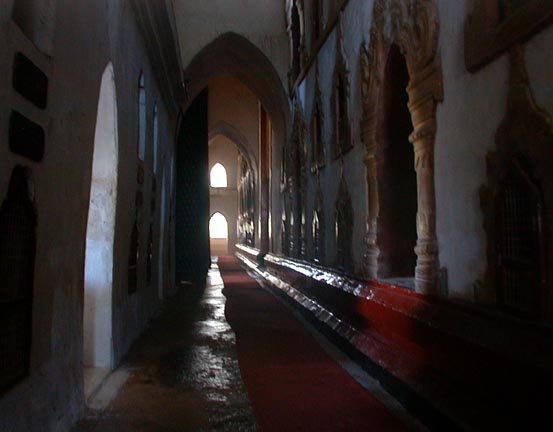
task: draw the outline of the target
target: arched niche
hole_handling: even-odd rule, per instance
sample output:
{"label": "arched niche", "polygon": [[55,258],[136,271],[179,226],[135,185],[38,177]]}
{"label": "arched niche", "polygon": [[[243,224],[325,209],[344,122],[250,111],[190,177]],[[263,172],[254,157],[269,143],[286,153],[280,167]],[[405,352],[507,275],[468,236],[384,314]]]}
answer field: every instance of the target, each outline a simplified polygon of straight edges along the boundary
{"label": "arched niche", "polygon": [[311,124],[311,171],[314,173],[322,169],[325,165],[326,152],[325,148],[324,129],[324,113],[322,99],[322,93],[320,89],[319,75],[317,69],[317,74],[315,86]]}
{"label": "arched niche", "polygon": [[409,139],[413,129],[408,104],[407,88],[409,77],[405,60],[397,45],[392,45],[388,52],[380,98],[381,110],[378,131],[379,144],[376,152],[379,205],[377,246],[379,250],[378,278],[413,278],[416,264],[415,246],[417,240],[416,225],[417,203],[417,181],[414,163],[414,151]]}
{"label": "arched niche", "polygon": [[299,75],[303,66],[305,54],[305,20],[303,0],[288,0],[287,5],[287,27],[290,43],[290,69],[289,76],[290,80],[289,85],[292,86]]}
{"label": "arched niche", "polygon": [[374,5],[369,45],[363,46],[361,54],[363,113],[361,128],[363,142],[366,148],[366,158],[368,193],[368,231],[365,238],[366,250],[364,258],[365,271],[369,277],[378,278],[380,249],[378,245],[380,205],[379,188],[380,177],[378,171],[379,128],[382,112],[381,97],[387,59],[390,48],[393,44],[397,45],[406,62],[409,78],[407,89],[409,97],[408,107],[413,127],[409,140],[413,146],[417,185],[417,214],[415,223],[417,230],[415,280],[415,291],[429,294],[438,292],[438,246],[436,237],[435,216],[436,211],[434,177],[434,150],[436,131],[436,109],[443,96],[441,63],[438,51],[439,17],[436,0],[425,0],[409,3],[398,0],[377,0]]}
{"label": "arched niche", "polygon": [[[83,322],[83,363],[86,368],[111,368],[113,355],[112,338],[113,272],[114,246],[118,176],[118,136],[116,92],[114,72],[111,62],[105,69],[102,76],[98,104],[94,144],[86,240]],[[87,380],[85,375],[85,394],[90,391]]]}
{"label": "arched niche", "polygon": [[12,172],[6,198],[0,208],[0,275],[2,282],[0,289],[0,325],[2,329],[0,336],[1,355],[0,368],[0,393],[15,385],[29,373],[31,349],[32,319],[37,216],[29,185],[30,169],[17,165]]}
{"label": "arched niche", "polygon": [[350,92],[350,78],[348,62],[344,47],[344,43],[342,19],[340,15],[340,20],[337,27],[336,38],[336,55],[335,66],[333,76],[333,86],[331,96],[331,102],[333,125],[332,154],[334,158],[339,158],[350,150],[353,146],[351,131]]}
{"label": "arched niche", "polygon": [[476,295],[479,302],[495,304],[505,312],[536,321],[553,322],[553,293],[549,271],[553,263],[553,178],[553,135],[551,115],[537,105],[533,96],[526,68],[523,46],[517,45],[510,50],[510,70],[509,89],[505,116],[496,134],[496,149],[488,153],[486,163],[488,182],[479,192],[484,218],[484,227],[487,238],[487,253],[488,263],[484,281],[478,285]]}

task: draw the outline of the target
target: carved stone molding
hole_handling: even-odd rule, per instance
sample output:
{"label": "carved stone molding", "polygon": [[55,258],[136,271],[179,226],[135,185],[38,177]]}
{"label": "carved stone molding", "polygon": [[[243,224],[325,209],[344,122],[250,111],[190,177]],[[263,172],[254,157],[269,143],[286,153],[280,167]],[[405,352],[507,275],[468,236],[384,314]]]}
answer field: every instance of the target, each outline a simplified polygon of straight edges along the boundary
{"label": "carved stone molding", "polygon": [[543,208],[546,213],[543,222],[544,243],[542,252],[545,262],[540,263],[542,273],[541,290],[537,314],[541,317],[551,319],[551,286],[546,270],[553,268],[553,183],[553,137],[551,116],[535,103],[527,74],[522,45],[515,45],[510,52],[511,69],[506,114],[497,132],[496,139],[497,149],[487,154],[487,167],[488,183],[480,190],[481,207],[484,214],[484,228],[488,239],[487,246],[488,265],[485,282],[481,292],[476,293],[480,301],[493,303],[498,300],[499,276],[497,272],[497,259],[500,254],[498,248],[496,235],[498,195],[507,176],[513,168],[521,173],[543,199]]}
{"label": "carved stone molding", "polygon": [[436,0],[377,0],[374,6],[372,26],[370,33],[370,44],[362,46],[361,59],[363,107],[363,117],[361,127],[362,140],[366,148],[366,158],[369,208],[365,241],[366,249],[364,257],[365,271],[368,277],[377,278],[379,251],[377,247],[379,207],[377,165],[377,155],[381,89],[388,54],[392,45],[397,45],[405,58],[409,75],[409,83],[407,90],[409,97],[409,108],[414,130],[409,139],[413,145],[416,163],[418,200],[417,233],[415,284],[418,293],[436,293],[438,289],[438,250],[435,229],[434,150],[436,127],[436,108],[443,96],[441,60],[437,49],[439,32],[439,16]]}

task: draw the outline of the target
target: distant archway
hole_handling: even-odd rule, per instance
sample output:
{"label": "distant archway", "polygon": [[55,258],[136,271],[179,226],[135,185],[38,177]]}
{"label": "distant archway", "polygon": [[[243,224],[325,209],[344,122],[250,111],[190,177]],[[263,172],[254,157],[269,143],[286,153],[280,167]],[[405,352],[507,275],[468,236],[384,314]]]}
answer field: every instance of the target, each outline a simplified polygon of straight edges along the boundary
{"label": "distant archway", "polygon": [[230,32],[222,35],[215,39],[197,54],[185,70],[184,76],[188,83],[189,103],[204,89],[211,80],[224,76],[232,76],[237,78],[257,96],[269,114],[277,130],[284,128],[284,132],[290,116],[290,109],[286,93],[281,80],[272,64],[262,51],[246,38],[235,33]]}
{"label": "distant archway", "polygon": [[[117,195],[118,139],[116,91],[113,67],[111,63],[106,68],[102,76],[98,106],[94,143],[91,185],[86,241],[83,325],[83,363],[85,368],[110,370],[112,366],[112,299],[114,242]],[[93,389],[95,379],[87,379],[92,374],[85,372],[85,396],[88,397]]]}
{"label": "distant archway", "polygon": [[[224,76],[238,78],[258,99],[271,120],[272,130],[271,142],[277,149],[283,147],[288,137],[288,126],[290,122],[290,105],[281,79],[274,66],[261,50],[246,38],[235,33],[229,32],[215,39],[198,53],[185,70],[184,77],[188,84],[189,104],[207,86],[211,80]],[[272,239],[279,239],[281,227],[277,221],[280,217],[281,208],[271,208],[269,203],[280,203],[280,194],[279,185],[275,182],[269,186],[268,181],[271,167],[270,162],[273,168],[280,166],[279,151],[262,155],[266,159],[271,156],[270,160],[261,160],[257,161],[259,169],[257,175],[260,186],[259,191],[260,226],[269,228],[260,232],[260,247],[262,255],[268,251],[269,245],[268,233],[272,232]],[[272,227],[268,227],[270,219]]]}

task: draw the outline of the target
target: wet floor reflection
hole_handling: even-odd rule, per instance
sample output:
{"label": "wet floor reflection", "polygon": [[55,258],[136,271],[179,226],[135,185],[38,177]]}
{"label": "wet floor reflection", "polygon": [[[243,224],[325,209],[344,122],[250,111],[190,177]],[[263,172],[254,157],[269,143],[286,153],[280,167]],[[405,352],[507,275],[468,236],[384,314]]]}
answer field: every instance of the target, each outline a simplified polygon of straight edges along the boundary
{"label": "wet floor reflection", "polygon": [[254,431],[258,430],[248,397],[241,378],[235,347],[235,337],[225,318],[225,298],[222,294],[223,283],[217,268],[210,269],[206,288],[186,287],[164,307],[163,312],[133,346],[122,367],[130,370],[132,375],[115,400],[103,412],[91,412],[86,420],[81,422],[75,430],[79,432],[119,430],[130,431]]}

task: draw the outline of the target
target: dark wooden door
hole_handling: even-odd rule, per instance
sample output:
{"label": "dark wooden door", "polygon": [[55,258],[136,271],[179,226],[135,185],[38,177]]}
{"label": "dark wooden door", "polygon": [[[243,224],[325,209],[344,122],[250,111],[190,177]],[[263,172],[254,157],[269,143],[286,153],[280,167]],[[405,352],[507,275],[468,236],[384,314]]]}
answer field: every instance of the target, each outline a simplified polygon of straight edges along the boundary
{"label": "dark wooden door", "polygon": [[177,281],[204,282],[210,263],[209,238],[209,195],[208,150],[208,93],[206,88],[192,103],[185,116],[179,131],[177,147],[177,168],[176,213],[176,252],[175,257],[176,263]]}

